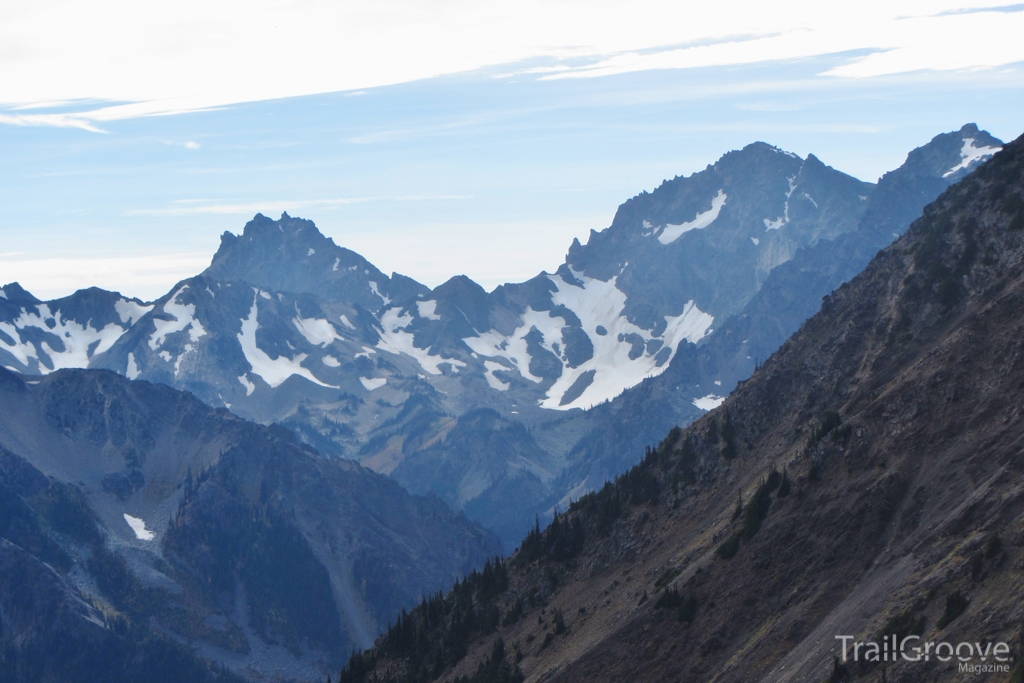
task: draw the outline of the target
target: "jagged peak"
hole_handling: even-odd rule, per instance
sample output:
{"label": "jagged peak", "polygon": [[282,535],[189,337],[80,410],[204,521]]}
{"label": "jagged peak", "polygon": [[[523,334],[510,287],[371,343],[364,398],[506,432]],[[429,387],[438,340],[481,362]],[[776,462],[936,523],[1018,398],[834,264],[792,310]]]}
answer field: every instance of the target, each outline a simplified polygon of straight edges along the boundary
{"label": "jagged peak", "polygon": [[[973,123],[966,123],[958,130],[938,134],[927,143],[909,152],[903,164],[898,168],[883,175],[881,179],[900,177],[944,177],[951,180],[958,180],[976,167],[978,163],[992,154],[986,154],[973,160],[964,155],[965,149],[1001,148],[1004,143]],[[962,168],[956,168],[966,161]]]}
{"label": "jagged peak", "polygon": [[255,239],[264,238],[272,236],[280,239],[301,238],[330,242],[333,246],[333,240],[323,235],[312,220],[290,216],[287,212],[283,212],[280,218],[276,221],[260,213],[256,214],[252,220],[248,221],[243,229],[242,238]]}

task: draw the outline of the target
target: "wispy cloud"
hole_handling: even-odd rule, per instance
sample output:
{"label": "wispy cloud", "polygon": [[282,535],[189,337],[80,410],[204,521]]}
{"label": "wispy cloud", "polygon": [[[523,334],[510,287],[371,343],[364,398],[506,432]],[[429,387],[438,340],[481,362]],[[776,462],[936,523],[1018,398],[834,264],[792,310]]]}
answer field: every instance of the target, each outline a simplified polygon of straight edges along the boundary
{"label": "wispy cloud", "polygon": [[375,131],[348,138],[346,142],[357,145],[376,144],[414,137],[421,137],[431,135],[444,135],[482,123],[480,119],[454,121],[442,124],[421,126],[412,128],[401,128]]}
{"label": "wispy cloud", "polygon": [[106,133],[107,131],[100,129],[91,122],[74,114],[18,114],[0,113],[0,124],[19,126],[41,126],[63,128],[75,128],[95,133]]}
{"label": "wispy cloud", "polygon": [[943,11],[931,16],[952,16],[965,14],[982,13],[1011,13],[1024,12],[1024,4],[1007,5],[987,7],[965,8],[958,8]]}
{"label": "wispy cloud", "polygon": [[[74,128],[96,133],[109,133],[96,124],[151,116],[165,116],[202,111],[214,111],[223,108],[223,104],[215,97],[195,97],[127,103],[97,105],[93,100],[84,104],[72,101],[46,102],[8,107],[7,113],[0,112],[0,124],[27,126]],[[29,112],[57,107],[67,108],[69,111],[40,113],[9,113],[14,112]],[[200,144],[190,140],[182,145],[190,149],[198,149]]]}
{"label": "wispy cloud", "polygon": [[397,196],[357,197],[297,200],[268,200],[234,203],[220,203],[200,199],[178,200],[169,206],[139,209],[126,211],[124,215],[173,216],[210,214],[215,215],[253,215],[257,213],[274,214],[317,207],[341,206],[374,202],[447,201],[467,199],[471,195],[405,195]]}
{"label": "wispy cloud", "polygon": [[[998,7],[957,8],[926,16],[889,17],[872,26],[865,26],[865,18],[846,26],[835,22],[812,22],[785,31],[732,37],[689,45],[623,52],[604,56],[589,63],[527,69],[520,73],[540,74],[540,80],[552,80],[606,77],[642,71],[715,67],[763,63],[856,53],[847,63],[828,70],[823,75],[846,78],[862,78],[920,71],[946,71],[986,69],[1024,62],[1024,42],[1018,39],[1024,29],[1024,4]],[[989,16],[995,12],[1005,16]]]}
{"label": "wispy cloud", "polygon": [[201,272],[210,262],[210,254],[194,253],[146,254],[117,257],[92,257],[70,258],[14,259],[7,255],[0,255],[0,279],[3,283],[18,282],[38,297],[48,299],[64,296],[83,288],[95,286],[146,299],[156,298],[166,292],[173,283]]}

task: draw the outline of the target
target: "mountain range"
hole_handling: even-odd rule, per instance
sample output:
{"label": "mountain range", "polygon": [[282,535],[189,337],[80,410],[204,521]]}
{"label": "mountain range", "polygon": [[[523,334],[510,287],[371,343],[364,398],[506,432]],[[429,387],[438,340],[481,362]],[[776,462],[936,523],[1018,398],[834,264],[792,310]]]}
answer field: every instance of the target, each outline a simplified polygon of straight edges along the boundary
{"label": "mountain range", "polygon": [[100,368],[189,391],[208,404],[262,423],[285,425],[321,452],[356,460],[418,494],[433,493],[497,533],[513,548],[534,522],[628,468],[672,426],[687,424],[714,406],[819,308],[821,298],[861,270],[874,253],[900,235],[925,205],[997,151],[1002,143],[970,123],[911,152],[904,164],[872,185],[845,175],[810,155],[805,159],[760,142],[727,154],[702,172],[669,180],[621,205],[610,227],[570,246],[565,262],[553,273],[488,291],[460,275],[432,290],[400,274],[385,275],[362,257],[324,237],[312,222],[284,215],[277,222],[258,214],[239,236],[226,232],[209,268],[150,303],[93,288],[41,303],[15,283],[0,289],[0,364],[29,376],[67,367]]}

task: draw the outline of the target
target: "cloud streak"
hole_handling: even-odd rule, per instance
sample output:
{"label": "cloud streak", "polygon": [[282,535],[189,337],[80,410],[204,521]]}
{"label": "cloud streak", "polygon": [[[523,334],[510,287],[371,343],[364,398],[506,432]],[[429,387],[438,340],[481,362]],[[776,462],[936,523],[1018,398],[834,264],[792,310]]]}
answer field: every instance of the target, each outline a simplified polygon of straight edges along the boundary
{"label": "cloud streak", "polygon": [[165,216],[210,215],[253,215],[257,213],[276,214],[287,211],[296,211],[310,208],[340,206],[373,202],[449,201],[467,199],[470,195],[415,195],[335,198],[304,200],[268,200],[234,203],[212,203],[205,200],[180,200],[169,206],[154,208],[135,209],[124,212],[126,216]]}
{"label": "cloud streak", "polygon": [[62,128],[75,128],[95,133],[106,133],[107,131],[99,128],[87,119],[75,114],[10,114],[0,113],[0,124],[16,126],[40,126]]}
{"label": "cloud streak", "polygon": [[79,289],[94,286],[152,300],[165,293],[171,284],[201,272],[210,262],[210,254],[194,253],[147,254],[119,257],[95,257],[22,259],[0,258],[0,279],[4,283],[17,282],[38,297],[48,299],[65,296]]}
{"label": "cloud streak", "polygon": [[1024,4],[1009,5],[986,7],[963,8],[948,10],[939,13],[933,16],[951,16],[963,14],[980,13],[1009,13],[1024,12]]}

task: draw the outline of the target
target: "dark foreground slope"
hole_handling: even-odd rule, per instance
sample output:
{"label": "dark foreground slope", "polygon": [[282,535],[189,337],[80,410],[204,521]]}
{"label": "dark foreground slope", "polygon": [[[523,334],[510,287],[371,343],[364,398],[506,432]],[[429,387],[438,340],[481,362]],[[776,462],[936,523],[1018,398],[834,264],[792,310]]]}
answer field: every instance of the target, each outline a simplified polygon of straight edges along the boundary
{"label": "dark foreground slope", "polygon": [[839,634],[876,642],[886,635],[920,635],[924,641],[1006,643],[1019,658],[1024,615],[1024,423],[1019,399],[1024,380],[1024,144],[1018,139],[980,170],[943,194],[899,241],[879,254],[863,273],[828,297],[819,312],[722,405],[685,430],[675,430],[635,468],[600,492],[583,497],[547,531],[531,534],[496,579],[478,576],[403,618],[369,653],[353,659],[342,681],[444,679],[558,681],[836,681],[1009,680],[1011,673],[959,674],[957,661],[841,662]]}
{"label": "dark foreground slope", "polygon": [[[0,369],[0,540],[0,659],[0,681],[50,680],[41,673],[60,674],[62,680],[144,680],[146,666],[159,665],[165,680],[205,680],[194,671],[219,670],[203,663],[208,659],[257,680],[308,679],[336,666],[351,648],[367,644],[404,607],[480,565],[500,549],[498,539],[436,500],[409,495],[395,482],[347,460],[322,457],[284,428],[255,425],[171,388],[95,370],[62,370],[28,383]],[[101,669],[92,656],[96,650],[109,653]],[[67,670],[67,661],[88,663],[82,670]]]}

